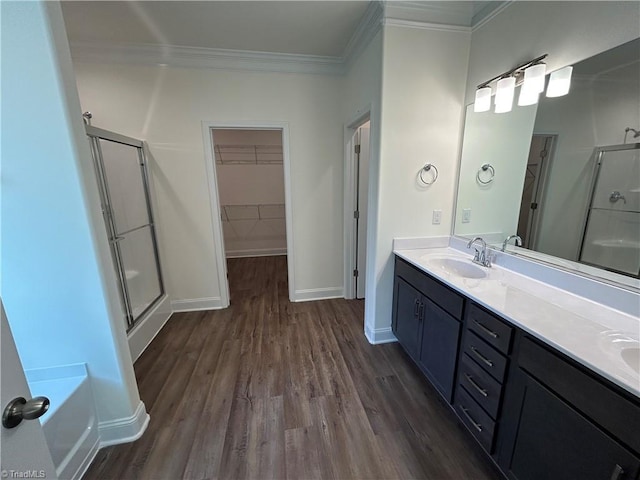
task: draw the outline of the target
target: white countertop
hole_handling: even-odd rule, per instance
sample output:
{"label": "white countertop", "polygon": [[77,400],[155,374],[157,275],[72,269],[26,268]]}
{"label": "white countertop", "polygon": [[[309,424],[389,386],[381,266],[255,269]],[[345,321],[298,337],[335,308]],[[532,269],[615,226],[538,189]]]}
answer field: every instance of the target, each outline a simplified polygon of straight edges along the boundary
{"label": "white countertop", "polygon": [[490,268],[478,267],[487,272],[487,277],[480,279],[465,278],[429,264],[429,258],[451,256],[471,262],[472,256],[452,247],[420,248],[400,248],[396,245],[395,254],[485,307],[633,394],[640,397],[640,374],[625,362],[621,355],[622,348],[638,348],[638,338],[640,334],[640,319],[636,316],[625,313],[497,265]]}

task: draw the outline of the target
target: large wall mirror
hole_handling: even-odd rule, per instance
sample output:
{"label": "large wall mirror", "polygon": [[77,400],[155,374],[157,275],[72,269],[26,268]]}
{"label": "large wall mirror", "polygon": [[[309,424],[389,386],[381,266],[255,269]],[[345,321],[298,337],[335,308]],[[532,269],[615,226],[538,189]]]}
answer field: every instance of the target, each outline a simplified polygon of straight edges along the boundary
{"label": "large wall mirror", "polygon": [[467,109],[453,234],[464,237],[481,236],[499,249],[507,236],[517,234],[522,238],[522,248],[509,245],[508,251],[606,280],[640,291],[640,38],[575,64],[570,93],[564,97],[548,98],[541,95],[538,105],[523,107],[515,105],[510,113],[474,112],[471,104]]}

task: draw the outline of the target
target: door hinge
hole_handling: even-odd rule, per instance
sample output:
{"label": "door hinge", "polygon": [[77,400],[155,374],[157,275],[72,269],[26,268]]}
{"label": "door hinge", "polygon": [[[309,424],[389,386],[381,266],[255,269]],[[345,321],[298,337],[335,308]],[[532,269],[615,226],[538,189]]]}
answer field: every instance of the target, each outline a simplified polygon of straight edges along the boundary
{"label": "door hinge", "polygon": [[353,270],[353,275],[354,277],[358,277],[359,275],[359,271],[356,269]]}
{"label": "door hinge", "polygon": [[354,219],[359,219],[359,211],[355,210],[357,211],[354,211]]}
{"label": "door hinge", "polygon": [[356,154],[360,154],[361,152],[361,145],[355,145],[355,146],[354,150]]}
{"label": "door hinge", "polygon": [[538,208],[538,204],[537,202],[533,202],[532,204],[531,202],[531,209],[534,210]]}

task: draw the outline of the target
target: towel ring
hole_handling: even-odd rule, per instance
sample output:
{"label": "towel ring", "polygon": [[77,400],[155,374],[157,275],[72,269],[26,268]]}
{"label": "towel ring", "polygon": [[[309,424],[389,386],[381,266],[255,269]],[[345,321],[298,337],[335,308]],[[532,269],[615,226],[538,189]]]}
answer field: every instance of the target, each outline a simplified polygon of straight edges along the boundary
{"label": "towel ring", "polygon": [[[494,167],[490,164],[488,163],[484,163],[480,168],[477,173],[476,178],[478,182],[479,183],[483,185],[487,185],[491,183],[493,180],[495,176],[495,171]],[[482,180],[481,177],[481,173],[488,171],[489,171],[490,177],[486,180]]]}
{"label": "towel ring", "polygon": [[[420,180],[423,184],[428,186],[434,184],[437,179],[439,174],[437,169],[436,166],[430,163],[427,163],[420,169],[419,174],[419,178]],[[424,172],[428,172],[432,169],[434,170],[433,178],[430,183],[424,179],[423,174]]]}

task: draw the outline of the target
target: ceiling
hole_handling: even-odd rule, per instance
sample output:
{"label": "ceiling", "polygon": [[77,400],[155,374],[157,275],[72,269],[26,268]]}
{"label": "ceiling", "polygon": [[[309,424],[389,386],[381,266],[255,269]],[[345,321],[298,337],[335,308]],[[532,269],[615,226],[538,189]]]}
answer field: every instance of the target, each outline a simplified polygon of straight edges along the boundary
{"label": "ceiling", "polygon": [[[352,0],[234,1],[72,1],[61,2],[69,39],[72,45],[131,46],[172,46],[292,54],[340,58],[344,56],[348,45],[362,21],[367,21],[367,10],[372,2],[368,0]],[[412,22],[424,22],[469,27],[477,24],[506,2],[502,1],[417,0],[411,1],[388,0],[374,3],[384,6],[384,18]]]}
{"label": "ceiling", "polygon": [[69,1],[61,3],[70,43],[168,45],[340,57],[369,5],[366,1],[123,1]]}

